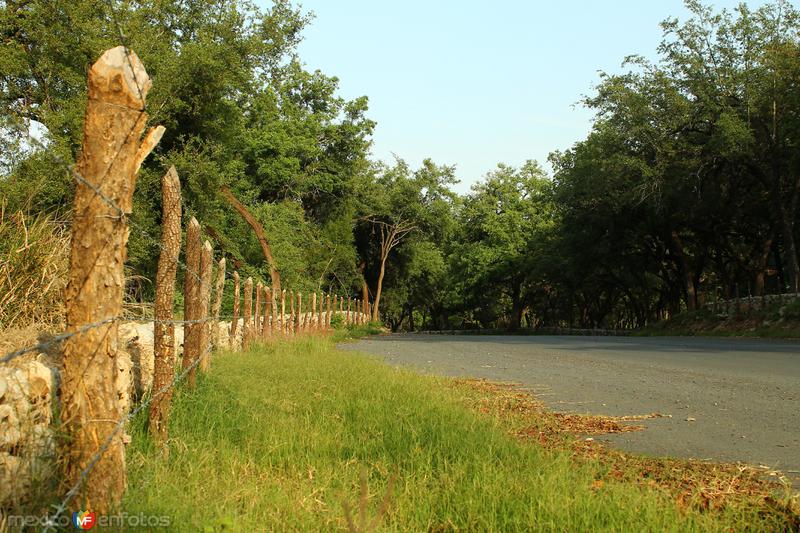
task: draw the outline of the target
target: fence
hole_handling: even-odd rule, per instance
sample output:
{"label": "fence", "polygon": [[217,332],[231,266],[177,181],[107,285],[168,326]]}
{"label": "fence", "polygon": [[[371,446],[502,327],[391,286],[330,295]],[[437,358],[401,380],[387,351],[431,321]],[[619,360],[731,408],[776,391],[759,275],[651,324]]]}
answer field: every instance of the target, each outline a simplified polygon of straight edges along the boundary
{"label": "fence", "polygon": [[[54,527],[72,504],[104,514],[118,507],[126,485],[125,463],[126,423],[149,407],[149,430],[158,443],[167,439],[171,393],[179,383],[194,384],[196,372],[210,372],[214,348],[235,350],[272,339],[328,332],[335,316],[345,324],[366,324],[365,302],[336,295],[278,290],[248,277],[241,287],[239,272],[228,273],[224,256],[215,261],[212,243],[202,240],[199,222],[192,217],[186,227],[185,262],[180,261],[182,208],[179,177],[173,166],[162,178],[162,239],[147,236],[160,248],[152,320],[137,323],[125,320],[123,306],[126,247],[130,230],[141,231],[130,219],[136,176],[142,163],[158,143],[165,128],[158,126],[144,133],[146,123],[145,102],[151,82],[139,58],[123,45],[106,51],[92,67],[88,77],[88,100],[81,153],[75,166],[69,168],[76,182],[68,281],[65,293],[66,331],[0,356],[0,504],[35,488],[37,478],[63,463],[60,479],[61,500],[50,517]],[[172,312],[178,269],[184,273],[184,319],[176,320]],[[225,279],[233,279],[234,303],[232,317],[220,317]],[[54,427],[55,411],[61,416],[59,427]]]}

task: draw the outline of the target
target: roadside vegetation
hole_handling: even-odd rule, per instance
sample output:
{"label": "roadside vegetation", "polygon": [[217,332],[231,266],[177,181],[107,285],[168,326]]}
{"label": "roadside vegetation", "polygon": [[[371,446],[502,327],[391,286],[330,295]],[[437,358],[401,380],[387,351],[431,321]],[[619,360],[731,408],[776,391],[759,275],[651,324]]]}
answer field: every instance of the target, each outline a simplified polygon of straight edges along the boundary
{"label": "roadside vegetation", "polygon": [[126,512],[171,516],[173,531],[340,530],[361,531],[359,524],[376,524],[380,530],[427,531],[486,530],[726,531],[731,530],[776,531],[800,528],[788,489],[760,481],[758,472],[743,468],[646,459],[605,450],[584,438],[593,433],[628,430],[626,420],[563,418],[547,412],[532,397],[514,387],[423,376],[391,367],[368,357],[335,349],[335,338],[310,338],[258,346],[244,354],[220,354],[213,362],[214,371],[200,378],[196,391],[183,390],[176,396],[166,452],[154,447],[139,420],[128,455],[130,486],[123,505]]}
{"label": "roadside vegetation", "polygon": [[730,315],[716,314],[711,308],[681,313],[672,318],[638,330],[633,334],[644,336],[672,335],[683,336],[721,336],[744,337],[785,338],[800,339],[800,298],[788,304],[771,303],[754,309],[743,309]]}

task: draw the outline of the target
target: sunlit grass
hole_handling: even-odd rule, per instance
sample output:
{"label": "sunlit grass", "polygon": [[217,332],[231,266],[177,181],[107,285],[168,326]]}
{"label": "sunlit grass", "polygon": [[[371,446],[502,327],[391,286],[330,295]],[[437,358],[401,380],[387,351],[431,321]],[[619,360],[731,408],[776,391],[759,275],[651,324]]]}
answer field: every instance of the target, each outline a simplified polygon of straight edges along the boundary
{"label": "sunlit grass", "polygon": [[442,380],[395,369],[366,356],[336,350],[331,339],[306,339],[256,347],[247,353],[219,354],[208,375],[199,378],[196,390],[179,392],[174,403],[168,454],[157,451],[142,430],[144,420],[137,421],[129,454],[129,487],[124,506],[126,512],[171,516],[171,531],[256,531],[279,530],[321,531],[347,530],[343,501],[358,514],[361,471],[367,473],[367,515],[374,518],[393,475],[393,494],[379,524],[386,530],[419,531],[502,531],[551,530],[679,531],[776,528],[753,512],[731,510],[711,515],[682,510],[662,492],[627,483],[607,483],[600,488],[594,483],[608,468],[599,462],[575,461],[568,450],[548,450],[510,437],[500,421],[467,409],[463,389],[449,386]]}

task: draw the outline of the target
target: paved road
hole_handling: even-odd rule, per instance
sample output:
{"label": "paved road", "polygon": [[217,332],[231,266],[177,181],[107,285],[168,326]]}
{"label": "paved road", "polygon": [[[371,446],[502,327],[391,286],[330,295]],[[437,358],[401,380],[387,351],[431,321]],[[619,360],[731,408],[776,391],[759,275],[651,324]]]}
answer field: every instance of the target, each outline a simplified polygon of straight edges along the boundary
{"label": "paved road", "polygon": [[784,341],[695,338],[642,338],[620,337],[392,335],[362,341],[341,347],[379,355],[391,364],[411,366],[426,372],[454,376],[466,376],[520,382],[556,411],[613,415],[631,415],[658,412],[672,417],[644,421],[647,430],[606,437],[612,444],[624,449],[650,454],[761,464],[783,470],[796,480],[800,471],[800,344]]}

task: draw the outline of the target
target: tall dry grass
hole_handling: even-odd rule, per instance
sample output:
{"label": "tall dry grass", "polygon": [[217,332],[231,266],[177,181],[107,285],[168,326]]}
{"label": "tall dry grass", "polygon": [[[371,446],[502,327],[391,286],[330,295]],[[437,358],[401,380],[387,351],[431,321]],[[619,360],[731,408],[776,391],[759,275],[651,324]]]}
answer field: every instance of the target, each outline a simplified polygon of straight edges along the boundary
{"label": "tall dry grass", "polygon": [[69,233],[64,224],[45,214],[31,216],[21,212],[7,213],[4,204],[0,206],[0,329],[23,328],[34,324],[55,327],[63,324],[64,314],[63,292],[66,285],[69,257]]}

